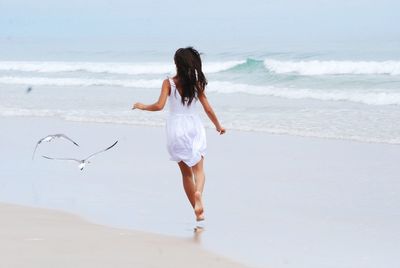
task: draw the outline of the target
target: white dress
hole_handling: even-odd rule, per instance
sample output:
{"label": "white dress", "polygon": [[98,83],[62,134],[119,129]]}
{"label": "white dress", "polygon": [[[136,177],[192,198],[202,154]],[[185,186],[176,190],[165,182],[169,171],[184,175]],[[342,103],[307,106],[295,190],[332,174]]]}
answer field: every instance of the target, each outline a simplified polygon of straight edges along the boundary
{"label": "white dress", "polygon": [[182,103],[180,94],[172,78],[168,78],[171,86],[170,96],[168,97],[169,107],[169,112],[166,123],[167,147],[171,160],[178,162],[182,161],[191,167],[198,163],[205,154],[206,152],[206,136],[203,124],[198,114],[198,101],[194,98],[190,106],[184,105]]}

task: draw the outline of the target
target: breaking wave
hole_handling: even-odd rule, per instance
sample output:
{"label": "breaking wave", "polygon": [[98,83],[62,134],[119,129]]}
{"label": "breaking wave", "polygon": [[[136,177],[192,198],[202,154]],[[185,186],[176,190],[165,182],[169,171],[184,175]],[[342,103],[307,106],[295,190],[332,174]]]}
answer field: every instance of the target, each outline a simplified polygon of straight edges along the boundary
{"label": "breaking wave", "polygon": [[[31,72],[46,73],[69,72],[81,72],[98,73],[121,74],[131,75],[150,74],[168,74],[174,72],[175,68],[173,62],[169,63],[163,62],[124,63],[126,62],[116,63],[118,62],[62,62],[50,61],[46,62],[34,61],[0,61],[0,71],[12,71]],[[224,71],[246,62],[247,61],[223,61],[221,62],[212,62],[204,63],[204,71],[208,73],[214,73]]]}
{"label": "breaking wave", "polygon": [[400,61],[334,61],[336,60],[328,61],[313,60],[307,61],[282,61],[270,59],[266,59],[264,62],[265,67],[270,71],[281,74],[290,73],[296,73],[302,75],[341,75],[345,74],[368,75],[400,75]]}

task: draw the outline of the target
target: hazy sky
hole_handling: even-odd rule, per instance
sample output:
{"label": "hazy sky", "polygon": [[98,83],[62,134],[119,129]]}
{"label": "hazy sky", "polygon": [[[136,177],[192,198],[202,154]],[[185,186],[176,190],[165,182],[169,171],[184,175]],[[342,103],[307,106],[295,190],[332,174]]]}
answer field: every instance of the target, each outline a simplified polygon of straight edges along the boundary
{"label": "hazy sky", "polygon": [[298,38],[308,38],[313,35],[332,36],[340,38],[358,37],[398,38],[400,34],[400,1],[396,0],[379,1],[369,0],[318,0],[281,0],[277,1],[259,0],[234,1],[230,0],[219,1],[215,0],[188,1],[176,0],[153,1],[117,0],[58,0],[24,0],[0,0],[0,36],[102,36],[117,35],[170,36],[190,35],[190,37],[201,36],[223,36],[236,35],[245,37],[260,36],[284,36],[289,34]]}
{"label": "hazy sky", "polygon": [[192,44],[197,42],[255,44],[266,40],[270,43],[282,44],[288,41],[297,42],[352,41],[374,42],[381,40],[400,41],[400,0],[394,0],[265,0],[248,0],[244,1],[226,0],[189,0],[185,1],[179,0],[149,1],[125,0],[0,0],[0,40],[9,40],[17,38],[27,38],[31,40],[58,39],[71,41],[78,40],[113,40],[117,43],[129,42],[158,42],[163,43],[178,39],[181,43]]}

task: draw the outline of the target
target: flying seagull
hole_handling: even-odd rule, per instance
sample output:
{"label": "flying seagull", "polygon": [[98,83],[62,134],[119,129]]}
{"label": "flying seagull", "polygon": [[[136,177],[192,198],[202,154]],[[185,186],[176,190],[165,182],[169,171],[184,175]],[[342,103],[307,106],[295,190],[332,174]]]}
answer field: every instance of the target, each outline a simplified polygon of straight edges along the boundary
{"label": "flying seagull", "polygon": [[32,90],[33,89],[30,85],[26,90],[26,93],[29,94]]}
{"label": "flying seagull", "polygon": [[107,148],[97,152],[90,155],[84,159],[80,160],[81,159],[69,158],[54,158],[46,156],[43,155],[42,157],[47,159],[54,160],[61,160],[74,161],[80,164],[78,166],[80,170],[83,170],[86,165],[87,164],[92,163],[88,161],[89,159],[98,154],[106,151],[110,149],[115,146],[118,142],[118,139],[116,142]]}
{"label": "flying seagull", "polygon": [[36,145],[32,156],[32,159],[34,159],[35,153],[39,144],[40,144],[44,141],[46,142],[50,142],[54,140],[55,139],[59,138],[67,140],[71,142],[75,145],[79,147],[79,145],[74,141],[70,138],[64,134],[52,134],[54,135],[49,135],[39,140]]}

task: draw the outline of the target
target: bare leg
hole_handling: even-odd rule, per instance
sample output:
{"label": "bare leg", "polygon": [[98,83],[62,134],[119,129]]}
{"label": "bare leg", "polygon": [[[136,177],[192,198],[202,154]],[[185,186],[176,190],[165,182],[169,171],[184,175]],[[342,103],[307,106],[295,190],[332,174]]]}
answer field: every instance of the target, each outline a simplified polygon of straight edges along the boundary
{"label": "bare leg", "polygon": [[195,190],[196,192],[195,184],[193,180],[193,175],[192,168],[188,166],[183,162],[182,161],[178,163],[178,164],[180,168],[182,175],[184,189],[187,196],[193,208],[195,208]]}
{"label": "bare leg", "polygon": [[195,191],[194,195],[195,203],[194,208],[196,216],[197,221],[205,220],[204,219],[204,208],[202,200],[202,195],[204,187],[205,181],[205,176],[204,172],[203,165],[204,158],[202,158],[196,165],[192,167],[192,170],[194,174],[195,184]]}

